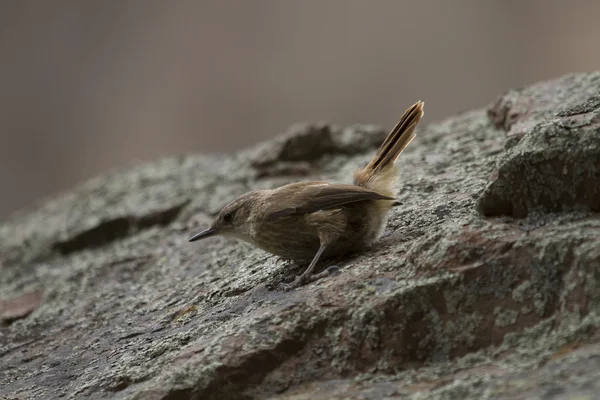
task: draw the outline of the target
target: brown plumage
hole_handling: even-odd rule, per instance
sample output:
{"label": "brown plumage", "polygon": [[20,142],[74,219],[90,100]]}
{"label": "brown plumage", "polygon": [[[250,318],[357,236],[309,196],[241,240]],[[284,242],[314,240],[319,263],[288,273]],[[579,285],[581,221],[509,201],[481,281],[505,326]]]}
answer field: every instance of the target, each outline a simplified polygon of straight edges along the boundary
{"label": "brown plumage", "polygon": [[414,130],[423,115],[423,102],[417,102],[407,110],[382,144],[374,157],[364,168],[356,170],[354,174],[354,184],[345,184],[322,182],[303,182],[286,185],[276,189],[252,191],[239,197],[223,208],[210,228],[193,236],[189,241],[195,241],[218,234],[222,234],[243,240],[282,258],[298,260],[312,260],[304,273],[298,277],[290,287],[300,286],[310,279],[315,266],[320,257],[339,255],[366,248],[375,242],[381,235],[387,223],[388,213],[394,201],[396,176],[395,160],[415,136]]}

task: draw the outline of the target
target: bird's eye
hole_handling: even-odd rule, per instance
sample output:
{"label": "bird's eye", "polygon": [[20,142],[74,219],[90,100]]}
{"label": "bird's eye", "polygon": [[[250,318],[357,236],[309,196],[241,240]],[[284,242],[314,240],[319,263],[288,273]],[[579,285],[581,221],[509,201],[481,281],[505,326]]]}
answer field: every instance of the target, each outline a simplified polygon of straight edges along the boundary
{"label": "bird's eye", "polygon": [[233,214],[231,213],[225,213],[223,217],[223,221],[226,223],[231,223],[233,219]]}

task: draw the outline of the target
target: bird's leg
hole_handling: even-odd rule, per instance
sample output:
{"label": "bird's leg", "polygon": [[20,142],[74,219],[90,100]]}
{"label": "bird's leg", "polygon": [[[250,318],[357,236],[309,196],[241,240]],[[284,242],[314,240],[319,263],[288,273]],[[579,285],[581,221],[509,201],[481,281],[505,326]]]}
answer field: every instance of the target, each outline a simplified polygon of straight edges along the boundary
{"label": "bird's leg", "polygon": [[314,269],[317,263],[323,252],[326,248],[326,247],[327,246],[322,244],[313,258],[311,262],[307,268],[298,278],[303,279],[308,277],[311,276]]}
{"label": "bird's leg", "polygon": [[294,282],[290,284],[284,284],[283,286],[284,290],[290,290],[301,286],[309,282],[313,276],[313,271],[319,259],[327,246],[323,244],[321,244],[317,252],[309,265],[303,273],[295,278]]}

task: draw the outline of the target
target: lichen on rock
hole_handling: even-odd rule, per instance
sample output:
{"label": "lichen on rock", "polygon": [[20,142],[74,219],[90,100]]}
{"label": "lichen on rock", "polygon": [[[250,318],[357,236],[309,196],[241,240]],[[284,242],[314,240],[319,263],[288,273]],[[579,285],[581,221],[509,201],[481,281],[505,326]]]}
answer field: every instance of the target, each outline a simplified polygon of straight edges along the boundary
{"label": "lichen on rock", "polygon": [[417,137],[400,158],[398,206],[393,208],[385,235],[371,250],[335,261],[342,272],[287,293],[272,289],[272,283],[295,276],[304,266],[283,261],[254,248],[221,238],[189,245],[187,236],[208,222],[225,202],[250,189],[272,187],[302,179],[350,180],[353,169],[367,161],[386,133],[372,126],[336,127],[325,123],[298,125],[274,140],[225,157],[198,155],[166,159],[109,173],[27,212],[22,212],[0,225],[0,398],[185,399],[310,399],[455,398],[466,399],[595,395],[600,388],[600,217],[600,73],[572,75],[505,93],[487,110],[477,110],[417,128]]}

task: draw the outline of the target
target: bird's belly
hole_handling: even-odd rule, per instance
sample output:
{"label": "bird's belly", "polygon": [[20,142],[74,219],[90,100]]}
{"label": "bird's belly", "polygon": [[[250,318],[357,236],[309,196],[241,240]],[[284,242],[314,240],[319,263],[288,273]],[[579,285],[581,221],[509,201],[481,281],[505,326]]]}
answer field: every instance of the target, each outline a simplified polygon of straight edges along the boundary
{"label": "bird's belly", "polygon": [[320,243],[317,231],[312,227],[306,224],[303,218],[288,218],[284,219],[262,223],[258,229],[255,229],[252,235],[252,241],[258,247],[266,251],[286,259],[301,260],[310,260],[316,253],[320,246]]}

